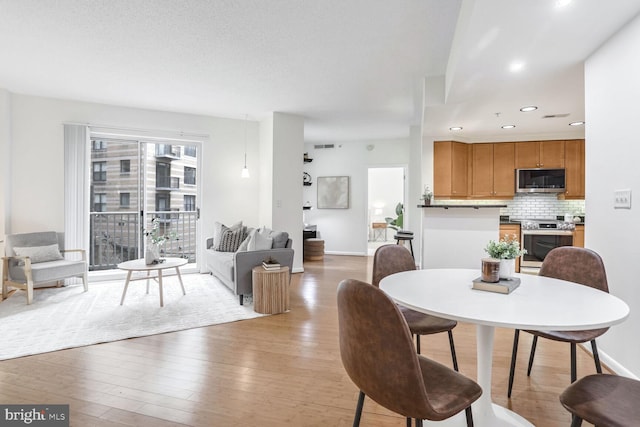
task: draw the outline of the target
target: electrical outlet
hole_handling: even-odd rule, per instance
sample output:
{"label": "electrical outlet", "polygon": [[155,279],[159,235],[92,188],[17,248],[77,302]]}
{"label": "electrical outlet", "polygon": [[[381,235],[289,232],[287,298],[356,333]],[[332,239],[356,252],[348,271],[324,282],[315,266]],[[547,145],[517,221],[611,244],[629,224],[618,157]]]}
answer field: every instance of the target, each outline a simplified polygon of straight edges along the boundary
{"label": "electrical outlet", "polygon": [[276,200],[276,206],[277,208],[281,208],[282,206],[282,200]]}
{"label": "electrical outlet", "polygon": [[626,189],[624,190],[614,190],[614,209],[631,209],[631,189]]}

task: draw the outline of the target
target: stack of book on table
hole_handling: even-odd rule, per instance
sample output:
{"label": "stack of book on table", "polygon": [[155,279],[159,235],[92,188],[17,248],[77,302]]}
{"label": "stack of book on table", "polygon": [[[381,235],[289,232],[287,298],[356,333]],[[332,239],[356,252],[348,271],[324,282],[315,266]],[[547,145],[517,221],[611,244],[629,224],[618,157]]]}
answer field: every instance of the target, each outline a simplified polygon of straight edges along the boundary
{"label": "stack of book on table", "polygon": [[265,270],[276,270],[280,269],[281,265],[279,263],[269,262],[263,261],[262,265]]}
{"label": "stack of book on table", "polygon": [[501,279],[497,282],[488,282],[482,281],[481,276],[473,280],[473,289],[507,294],[511,293],[515,289],[520,285],[520,279],[515,277],[508,279]]}

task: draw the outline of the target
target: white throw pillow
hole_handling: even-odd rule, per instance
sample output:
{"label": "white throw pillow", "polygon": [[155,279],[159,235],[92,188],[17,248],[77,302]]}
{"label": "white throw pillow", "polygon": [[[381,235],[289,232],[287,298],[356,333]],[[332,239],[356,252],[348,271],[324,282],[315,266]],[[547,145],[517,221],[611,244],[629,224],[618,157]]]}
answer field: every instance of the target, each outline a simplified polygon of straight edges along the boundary
{"label": "white throw pillow", "polygon": [[24,247],[14,247],[13,249],[16,256],[28,256],[32,263],[36,263],[59,260],[64,259],[60,252],[58,244],[53,244],[51,245],[42,246]]}
{"label": "white throw pillow", "polygon": [[271,248],[273,240],[269,237],[265,237],[262,233],[257,232],[253,234],[253,237],[248,243],[247,251],[267,250]]}
{"label": "white throw pillow", "polygon": [[247,228],[247,236],[240,245],[237,250],[237,252],[247,251],[248,249],[248,245],[251,240],[253,235],[257,233],[257,229],[251,228]]}

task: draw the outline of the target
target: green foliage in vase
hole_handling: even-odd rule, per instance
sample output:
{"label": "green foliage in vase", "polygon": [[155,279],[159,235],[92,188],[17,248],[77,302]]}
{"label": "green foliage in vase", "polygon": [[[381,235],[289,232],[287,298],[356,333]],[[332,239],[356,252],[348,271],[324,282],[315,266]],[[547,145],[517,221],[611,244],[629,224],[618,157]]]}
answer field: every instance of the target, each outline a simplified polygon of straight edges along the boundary
{"label": "green foliage in vase", "polygon": [[160,235],[159,222],[157,218],[153,218],[151,222],[151,228],[143,230],[143,235],[148,238],[150,242],[156,245],[160,245],[164,244],[167,240],[178,240],[177,233],[174,231]]}
{"label": "green foliage in vase", "polygon": [[497,242],[491,240],[484,249],[490,257],[497,259],[514,259],[522,255],[527,253],[526,249],[521,249],[516,235],[512,234],[513,235],[506,235]]}
{"label": "green foliage in vase", "polygon": [[398,203],[395,208],[395,212],[397,216],[395,219],[390,217],[386,217],[385,220],[390,228],[397,230],[402,230],[403,226],[403,213],[404,209],[402,203]]}

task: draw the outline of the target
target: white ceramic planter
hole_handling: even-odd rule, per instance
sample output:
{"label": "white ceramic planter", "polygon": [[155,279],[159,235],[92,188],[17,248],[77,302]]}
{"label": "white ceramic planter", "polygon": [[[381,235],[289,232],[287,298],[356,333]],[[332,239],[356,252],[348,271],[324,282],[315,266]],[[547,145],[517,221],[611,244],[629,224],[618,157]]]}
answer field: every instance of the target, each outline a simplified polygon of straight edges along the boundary
{"label": "white ceramic planter", "polygon": [[516,259],[501,259],[500,262],[499,275],[500,279],[508,279],[512,278],[515,274],[515,265]]}

